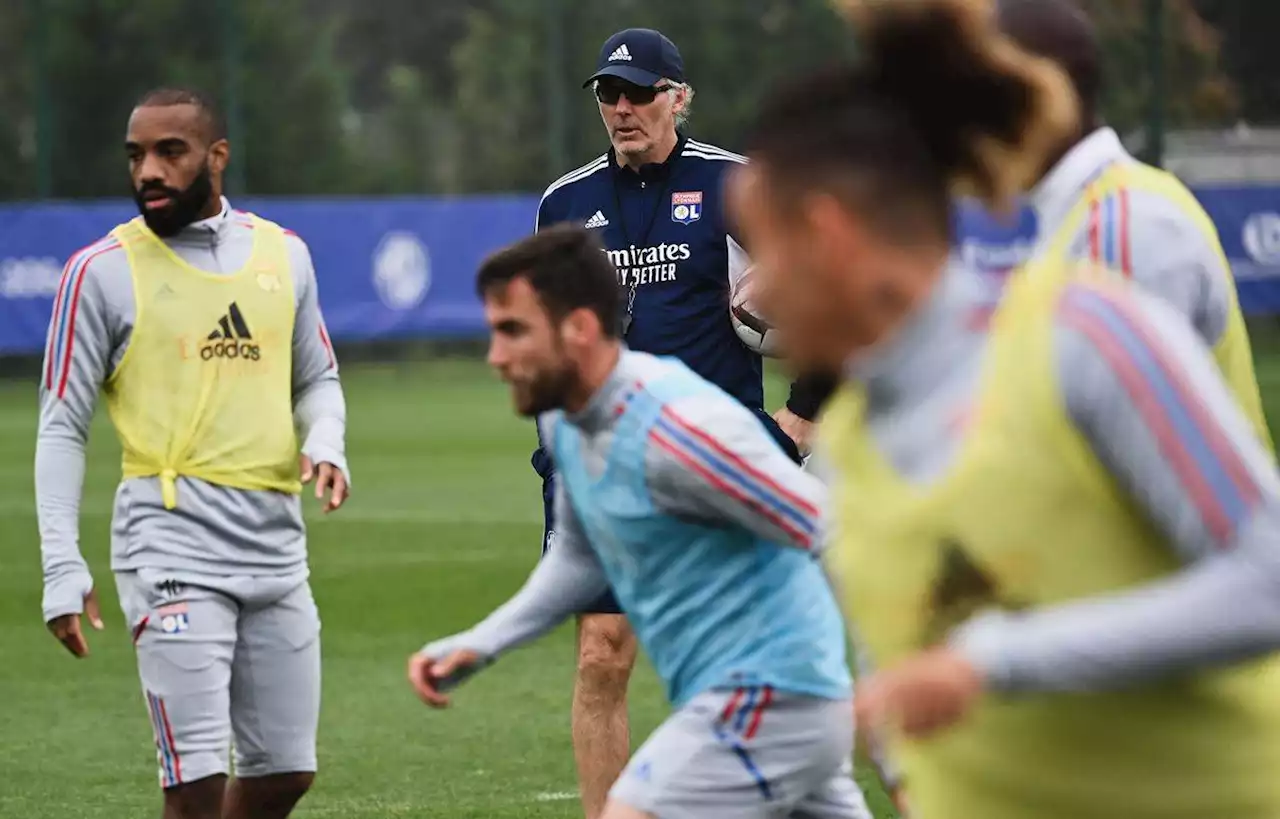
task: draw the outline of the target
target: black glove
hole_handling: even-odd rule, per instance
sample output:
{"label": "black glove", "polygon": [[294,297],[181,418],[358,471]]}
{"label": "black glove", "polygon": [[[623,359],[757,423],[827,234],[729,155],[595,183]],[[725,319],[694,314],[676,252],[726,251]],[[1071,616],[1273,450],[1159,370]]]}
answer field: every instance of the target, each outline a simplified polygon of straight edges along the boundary
{"label": "black glove", "polygon": [[839,380],[837,376],[819,373],[811,373],[802,376],[792,383],[786,408],[801,419],[812,421],[816,419],[825,403],[835,391]]}

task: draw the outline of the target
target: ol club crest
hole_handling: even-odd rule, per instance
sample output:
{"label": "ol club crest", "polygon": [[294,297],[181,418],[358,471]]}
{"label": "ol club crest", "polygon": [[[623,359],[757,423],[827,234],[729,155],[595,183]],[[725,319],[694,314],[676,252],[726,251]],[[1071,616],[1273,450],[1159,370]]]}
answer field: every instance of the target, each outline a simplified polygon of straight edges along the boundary
{"label": "ol club crest", "polygon": [[700,219],[702,211],[703,194],[700,190],[696,192],[673,192],[672,197],[672,221],[687,225]]}

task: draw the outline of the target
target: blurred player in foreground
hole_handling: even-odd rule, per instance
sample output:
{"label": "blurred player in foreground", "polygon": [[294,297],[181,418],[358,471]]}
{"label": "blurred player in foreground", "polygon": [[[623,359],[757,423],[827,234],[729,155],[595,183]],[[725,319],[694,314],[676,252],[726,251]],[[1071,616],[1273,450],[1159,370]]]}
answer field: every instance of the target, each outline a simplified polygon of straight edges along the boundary
{"label": "blurred player in foreground", "polygon": [[948,268],[950,196],[970,192],[996,207],[1032,182],[1055,145],[1075,127],[1069,82],[1053,64],[1027,56],[996,32],[982,2],[889,0],[860,6],[862,62],[784,88],[765,106],[748,145],[753,164],[735,173],[733,202],[760,266],[766,302],[800,367],[844,369],[848,380],[823,417],[824,453],[836,467],[837,561],[857,635],[880,671],[859,682],[858,725],[888,733],[915,814],[926,819],[1196,819],[1209,815],[1264,819],[1280,815],[1280,661],[1280,477],[1195,331],[1167,304],[1111,276],[1057,272],[1058,258],[1043,259],[1012,282],[994,318],[987,323],[981,285],[966,271]]}
{"label": "blurred player in foreground", "polygon": [[[42,382],[35,476],[44,573],[44,617],[54,635],[77,657],[89,656],[80,615],[102,629],[96,586],[78,547],[78,519],[88,433],[100,388],[123,447],[123,473],[112,520],[112,566],[124,614],[136,647],[140,677],[157,747],[166,819],[274,819],[287,816],[314,780],[320,689],[319,619],[308,581],[295,420],[303,435],[302,482],[313,481],[327,511],[340,507],[347,495],[344,398],[319,309],[315,276],[305,243],[271,222],[231,209],[220,191],[231,148],[214,104],[198,92],[164,88],[144,96],[130,116],[125,148],[140,216],[70,258],[55,303]],[[227,784],[228,756],[234,735],[236,780]]]}
{"label": "blurred player in foreground", "polygon": [[562,226],[544,231],[488,259],[477,277],[491,331],[490,362],[510,385],[516,409],[523,416],[538,416],[543,440],[557,465],[556,510],[560,534],[521,591],[472,630],[429,644],[409,659],[409,678],[423,700],[437,708],[448,703],[441,691],[510,650],[545,633],[611,586],[678,709],[635,755],[609,794],[604,819],[752,817],[868,817],[865,804],[851,777],[850,685],[841,617],[814,550],[822,537],[823,487],[782,451],[751,410],[680,363],[626,350],[619,338],[620,309],[614,268],[594,237],[579,227]]}

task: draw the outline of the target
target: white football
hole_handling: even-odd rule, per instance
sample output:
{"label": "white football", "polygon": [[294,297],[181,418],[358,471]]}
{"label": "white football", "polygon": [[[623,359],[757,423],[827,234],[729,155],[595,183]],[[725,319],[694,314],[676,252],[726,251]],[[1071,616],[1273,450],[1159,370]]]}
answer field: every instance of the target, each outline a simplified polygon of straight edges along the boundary
{"label": "white football", "polygon": [[764,318],[752,299],[754,268],[750,268],[732,284],[730,291],[730,320],[737,336],[746,347],[763,356],[772,358],[779,357],[781,353],[781,345],[778,331]]}

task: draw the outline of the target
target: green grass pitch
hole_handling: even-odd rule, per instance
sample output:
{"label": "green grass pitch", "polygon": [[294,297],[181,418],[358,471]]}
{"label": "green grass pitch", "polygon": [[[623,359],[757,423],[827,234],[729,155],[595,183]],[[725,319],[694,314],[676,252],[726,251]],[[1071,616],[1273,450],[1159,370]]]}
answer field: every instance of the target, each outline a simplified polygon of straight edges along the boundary
{"label": "green grass pitch", "polygon": [[[527,462],[534,430],[512,415],[505,390],[475,361],[439,361],[412,365],[347,367],[343,372],[349,406],[348,448],[354,474],[354,496],[346,508],[331,517],[310,514],[313,584],[323,619],[324,682],[318,783],[296,814],[300,819],[417,817],[569,819],[580,816],[569,737],[569,699],[574,658],[570,626],[512,655],[459,691],[452,710],[432,713],[416,701],[404,679],[405,658],[424,641],[469,625],[517,589],[537,559],[541,527],[539,484]],[[83,547],[102,592],[107,632],[90,634],[92,657],[77,663],[48,635],[40,621],[40,575],[31,470],[35,429],[35,390],[32,382],[0,382],[0,816],[30,819],[113,819],[158,816],[159,792],[150,729],[108,567],[108,530],[111,499],[119,475],[118,448],[105,416],[98,419],[91,444],[81,527]],[[668,712],[653,673],[646,665],[637,674],[632,697],[633,743],[640,743]],[[1280,400],[1280,360],[1270,358],[1262,369],[1264,392]],[[879,817],[892,816],[877,788],[868,787]],[[779,381],[772,381],[771,407],[782,399]]]}

